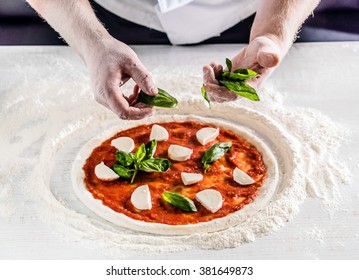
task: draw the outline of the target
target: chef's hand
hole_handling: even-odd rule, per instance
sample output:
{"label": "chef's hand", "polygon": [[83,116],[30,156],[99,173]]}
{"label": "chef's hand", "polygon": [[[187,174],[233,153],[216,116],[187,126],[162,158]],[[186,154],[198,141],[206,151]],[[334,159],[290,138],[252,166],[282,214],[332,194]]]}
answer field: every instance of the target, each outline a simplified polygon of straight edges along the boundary
{"label": "chef's hand", "polygon": [[[238,54],[232,59],[232,70],[235,70],[239,68],[249,68],[261,75],[245,82],[257,89],[262,85],[264,81],[268,78],[280,61],[280,60],[284,55],[280,52],[279,43],[273,38],[262,36],[254,39],[246,46],[240,50]],[[214,63],[203,66],[203,77],[205,89],[210,100],[216,102],[225,102],[234,100],[238,98],[238,95],[228,90],[224,86],[220,86],[216,78],[219,76],[223,69],[221,65]]]}
{"label": "chef's hand", "polygon": [[136,101],[139,92],[138,87],[134,88],[132,95],[125,97],[121,91],[121,86],[132,78],[139,87],[148,95],[156,95],[158,91],[152,79],[151,75],[141,62],[134,51],[127,45],[111,37],[106,40],[101,42],[100,46],[94,48],[94,52],[85,56],[85,61],[90,71],[95,100],[112,111],[122,119],[141,119],[146,117],[152,115],[153,111],[152,107]]}

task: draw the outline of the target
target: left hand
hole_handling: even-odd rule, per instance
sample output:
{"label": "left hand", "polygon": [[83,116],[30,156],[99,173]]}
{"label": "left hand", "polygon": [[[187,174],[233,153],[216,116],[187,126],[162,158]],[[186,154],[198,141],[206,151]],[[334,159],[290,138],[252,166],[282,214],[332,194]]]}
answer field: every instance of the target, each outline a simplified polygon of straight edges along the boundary
{"label": "left hand", "polygon": [[[282,54],[279,42],[274,38],[263,36],[254,39],[246,46],[240,50],[238,54],[232,59],[232,71],[241,68],[249,68],[261,75],[246,82],[246,83],[257,89],[262,85],[264,81],[268,78],[279,63],[284,54]],[[234,100],[238,98],[238,95],[228,90],[224,87],[220,86],[216,78],[219,76],[223,69],[221,65],[214,63],[203,66],[203,76],[205,88],[206,91],[210,100],[216,102],[220,102],[220,103]]]}

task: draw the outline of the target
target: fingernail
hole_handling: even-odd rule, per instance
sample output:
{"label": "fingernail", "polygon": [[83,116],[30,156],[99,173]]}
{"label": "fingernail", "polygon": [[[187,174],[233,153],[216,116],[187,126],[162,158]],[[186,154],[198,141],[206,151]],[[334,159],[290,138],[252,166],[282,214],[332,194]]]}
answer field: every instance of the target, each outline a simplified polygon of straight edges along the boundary
{"label": "fingernail", "polygon": [[158,92],[157,88],[153,87],[151,89],[150,87],[150,92],[153,94],[157,94]]}

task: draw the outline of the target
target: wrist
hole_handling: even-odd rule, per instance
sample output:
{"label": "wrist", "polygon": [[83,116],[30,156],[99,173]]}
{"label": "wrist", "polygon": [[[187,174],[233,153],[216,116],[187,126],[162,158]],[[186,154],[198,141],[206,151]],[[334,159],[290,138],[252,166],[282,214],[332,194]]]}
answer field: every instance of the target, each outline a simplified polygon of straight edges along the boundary
{"label": "wrist", "polygon": [[105,29],[105,32],[99,32],[84,42],[83,46],[82,46],[80,55],[83,59],[87,66],[90,66],[94,60],[96,58],[100,57],[102,53],[109,49],[109,46],[113,44],[111,43],[114,39]]}

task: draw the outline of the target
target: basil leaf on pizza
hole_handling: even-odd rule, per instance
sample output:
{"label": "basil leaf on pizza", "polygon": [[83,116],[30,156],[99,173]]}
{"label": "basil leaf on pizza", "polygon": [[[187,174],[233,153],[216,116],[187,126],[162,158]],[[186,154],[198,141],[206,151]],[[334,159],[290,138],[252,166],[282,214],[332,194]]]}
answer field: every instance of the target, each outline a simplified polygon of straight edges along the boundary
{"label": "basil leaf on pizza", "polygon": [[140,163],[143,159],[145,159],[147,152],[146,153],[146,148],[145,144],[141,144],[137,150],[136,151],[134,155],[134,162],[136,169]]}
{"label": "basil leaf on pizza", "polygon": [[155,172],[164,172],[168,170],[173,164],[167,159],[163,158],[153,158],[157,145],[157,140],[152,140],[145,144],[144,143],[139,146],[135,153],[127,153],[120,150],[116,151],[116,160],[117,162],[113,165],[112,169],[122,178],[130,180],[131,185],[133,183],[138,171]]}
{"label": "basil leaf on pizza", "polygon": [[168,159],[162,158],[152,158],[141,162],[138,169],[142,171],[151,172],[164,172],[168,170],[172,165],[172,164]]}
{"label": "basil leaf on pizza", "polygon": [[218,142],[208,149],[203,155],[201,161],[203,163],[204,167],[205,174],[210,166],[210,164],[219,159],[232,147],[232,142]]}
{"label": "basil leaf on pizza", "polygon": [[178,193],[174,192],[167,191],[162,194],[163,201],[164,200],[170,204],[184,211],[189,212],[196,212],[198,211],[193,201],[190,199]]}
{"label": "basil leaf on pizza", "polygon": [[145,144],[146,155],[144,159],[148,159],[152,158],[156,150],[157,144],[156,140],[153,140],[149,141],[149,142]]}
{"label": "basil leaf on pizza", "polygon": [[114,164],[112,167],[116,174],[118,174],[121,178],[128,179],[132,178],[133,174],[133,170],[130,169],[120,164]]}
{"label": "basil leaf on pizza", "polygon": [[177,99],[172,96],[168,93],[162,89],[158,88],[158,94],[154,96],[152,96],[148,95],[141,90],[139,93],[137,100],[139,102],[141,102],[145,104],[159,107],[172,108],[177,108],[178,104],[178,103]]}
{"label": "basil leaf on pizza", "polygon": [[122,152],[124,151],[117,150],[116,153],[116,159],[118,162],[120,164],[124,166],[129,166],[133,163],[134,159],[134,155],[130,153]]}

